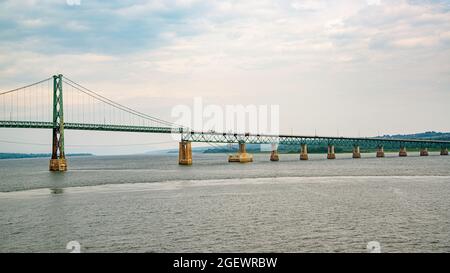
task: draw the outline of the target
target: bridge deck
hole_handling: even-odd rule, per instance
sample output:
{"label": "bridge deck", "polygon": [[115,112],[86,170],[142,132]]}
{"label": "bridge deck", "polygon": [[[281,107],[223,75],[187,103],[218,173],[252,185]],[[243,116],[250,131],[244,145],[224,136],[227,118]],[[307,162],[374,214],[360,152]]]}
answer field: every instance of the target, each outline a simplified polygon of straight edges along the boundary
{"label": "bridge deck", "polygon": [[[72,123],[64,123],[64,129],[69,130],[77,130],[100,131],[129,132],[154,133],[181,133],[181,128],[161,127],[133,126],[125,125],[92,124]],[[7,128],[21,128],[44,129],[53,129],[53,123],[51,122],[16,121],[0,121],[0,127]]]}
{"label": "bridge deck", "polygon": [[[181,135],[182,140],[194,142],[227,143],[269,144],[273,143],[291,145],[309,144],[358,145],[366,145],[371,146],[392,144],[401,146],[418,147],[450,147],[450,141],[419,139],[405,139],[383,138],[362,138],[340,137],[312,136],[274,135],[238,134],[231,134],[211,132],[203,132],[183,131],[183,128],[160,127],[134,126],[124,125],[91,124],[71,123],[65,123],[64,128],[68,130],[110,131],[119,132],[161,133],[166,134],[176,133]],[[22,128],[53,129],[53,122],[15,121],[0,121],[0,127],[7,128]]]}

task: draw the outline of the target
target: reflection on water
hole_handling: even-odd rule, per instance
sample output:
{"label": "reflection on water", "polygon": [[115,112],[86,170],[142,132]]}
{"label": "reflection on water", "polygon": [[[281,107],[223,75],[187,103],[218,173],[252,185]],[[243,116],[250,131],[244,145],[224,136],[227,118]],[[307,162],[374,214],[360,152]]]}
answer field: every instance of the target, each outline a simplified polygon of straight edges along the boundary
{"label": "reflection on water", "polygon": [[64,193],[64,189],[62,188],[51,188],[50,190],[52,194],[60,194]]}
{"label": "reflection on water", "polygon": [[234,252],[366,252],[368,242],[380,242],[383,252],[450,252],[450,178],[449,157],[431,156],[425,159],[420,157],[352,160],[341,155],[341,159],[329,161],[313,154],[312,161],[300,162],[297,155],[282,155],[282,161],[272,165],[265,156],[257,155],[253,164],[227,164],[224,155],[194,156],[195,166],[181,169],[173,156],[155,158],[151,156],[133,157],[108,157],[71,160],[69,172],[61,174],[45,172],[47,160],[32,160],[0,161],[0,186],[3,191],[0,195],[0,251],[49,252],[67,252],[66,245],[72,241],[80,242],[82,252],[166,252],[205,251]]}

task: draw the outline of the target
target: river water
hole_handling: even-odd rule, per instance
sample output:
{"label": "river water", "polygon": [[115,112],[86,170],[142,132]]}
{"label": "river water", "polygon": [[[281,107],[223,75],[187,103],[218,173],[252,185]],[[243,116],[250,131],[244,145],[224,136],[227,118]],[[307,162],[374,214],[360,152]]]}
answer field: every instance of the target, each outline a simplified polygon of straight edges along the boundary
{"label": "river water", "polygon": [[386,158],[378,159],[372,154],[364,154],[362,159],[355,160],[348,154],[339,155],[337,160],[326,160],[324,155],[310,155],[310,161],[298,161],[298,155],[280,155],[281,162],[269,162],[269,155],[255,155],[255,162],[248,164],[228,164],[224,154],[194,155],[194,166],[178,166],[177,155],[158,155],[69,158],[69,172],[60,174],[47,172],[48,159],[0,160],[0,252],[67,252],[66,245],[70,240],[79,242],[82,252],[365,252],[368,241],[380,242],[382,252],[450,252],[450,158],[433,153],[428,157],[420,157],[411,153],[408,158],[400,158],[394,154],[387,154]]}

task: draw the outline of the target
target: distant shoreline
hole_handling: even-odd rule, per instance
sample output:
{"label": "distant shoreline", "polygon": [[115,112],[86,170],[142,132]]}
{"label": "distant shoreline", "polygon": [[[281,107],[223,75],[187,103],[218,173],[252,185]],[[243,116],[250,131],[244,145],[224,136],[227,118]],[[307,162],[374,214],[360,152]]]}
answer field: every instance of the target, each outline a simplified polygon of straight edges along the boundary
{"label": "distant shoreline", "polygon": [[[17,159],[36,158],[46,158],[51,157],[51,154],[37,154],[29,153],[31,154],[23,153],[0,153],[0,160],[5,159]],[[77,153],[73,154],[68,154],[65,156],[69,157],[88,156],[93,156],[93,154],[87,153]]]}

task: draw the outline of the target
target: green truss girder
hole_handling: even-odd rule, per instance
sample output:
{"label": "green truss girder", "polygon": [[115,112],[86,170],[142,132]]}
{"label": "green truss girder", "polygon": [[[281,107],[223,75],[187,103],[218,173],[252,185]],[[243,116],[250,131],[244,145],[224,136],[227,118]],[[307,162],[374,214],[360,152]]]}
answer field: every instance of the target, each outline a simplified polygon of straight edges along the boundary
{"label": "green truss girder", "polygon": [[421,139],[405,139],[383,138],[360,138],[338,137],[312,136],[300,136],[278,135],[264,135],[242,134],[230,134],[205,132],[184,132],[181,140],[195,142],[220,143],[237,143],[260,144],[272,144],[299,145],[303,144],[314,145],[336,145],[371,147],[376,147],[388,145],[396,145],[399,147],[421,148],[422,147],[432,148],[437,147],[450,147],[450,141],[431,140]]}

